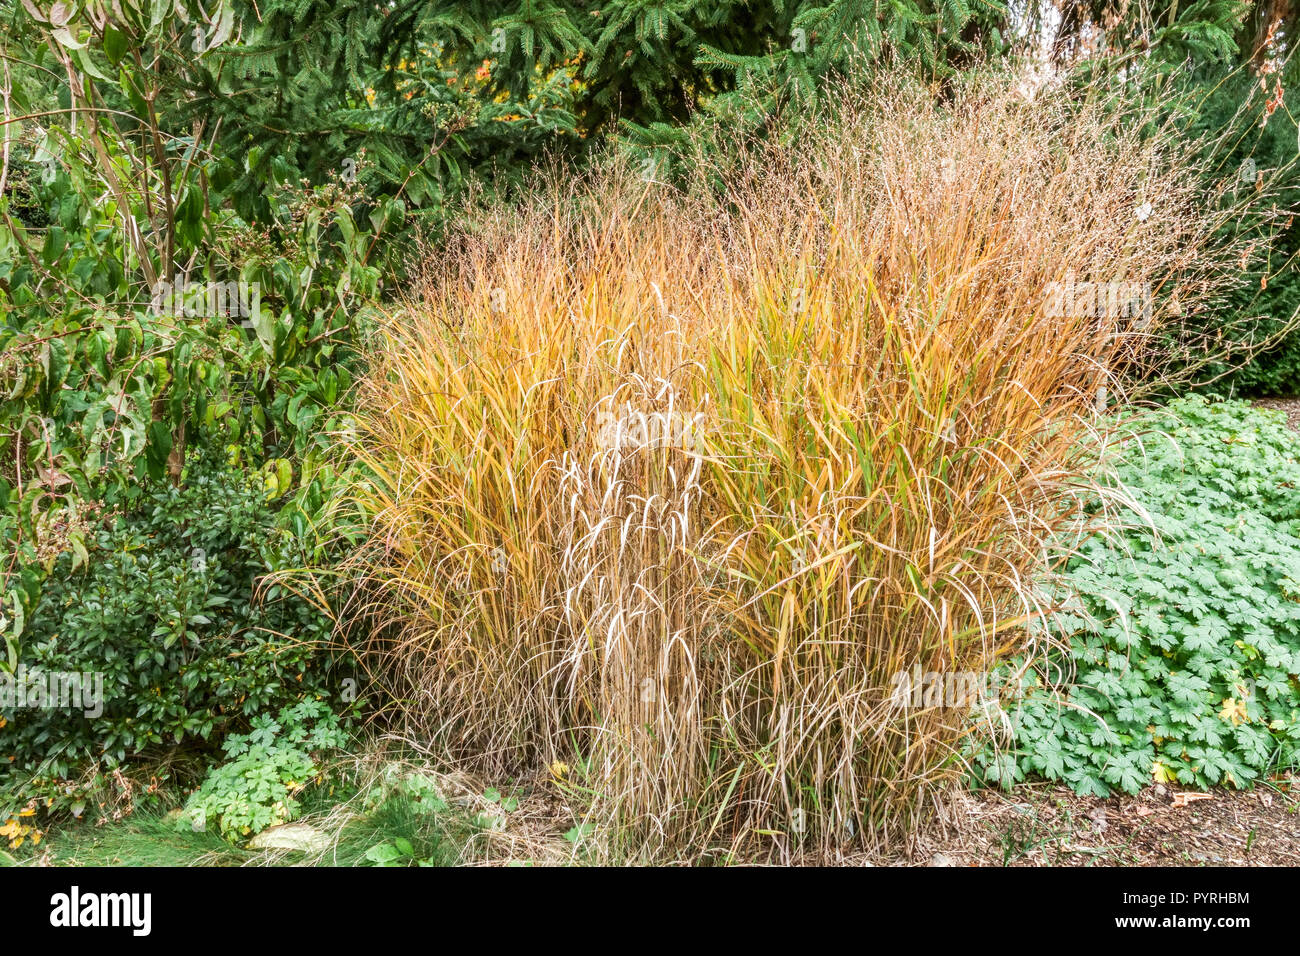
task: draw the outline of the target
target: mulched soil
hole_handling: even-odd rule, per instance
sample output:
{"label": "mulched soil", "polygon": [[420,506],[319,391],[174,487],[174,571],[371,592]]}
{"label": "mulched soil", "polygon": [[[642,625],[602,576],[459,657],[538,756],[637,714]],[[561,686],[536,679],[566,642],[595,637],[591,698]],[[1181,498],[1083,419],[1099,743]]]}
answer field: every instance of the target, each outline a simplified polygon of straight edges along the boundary
{"label": "mulched soil", "polygon": [[1276,409],[1282,410],[1285,414],[1289,425],[1294,429],[1300,430],[1300,397],[1295,398],[1276,398],[1258,399],[1253,402],[1257,407]]}
{"label": "mulched soil", "polygon": [[1082,797],[1063,787],[1047,784],[1022,784],[1009,793],[986,791],[953,795],[947,824],[937,824],[920,836],[909,857],[871,861],[878,865],[993,866],[1300,866],[1300,776],[1278,778],[1247,792],[1217,789],[1205,793],[1155,785],[1134,796]]}

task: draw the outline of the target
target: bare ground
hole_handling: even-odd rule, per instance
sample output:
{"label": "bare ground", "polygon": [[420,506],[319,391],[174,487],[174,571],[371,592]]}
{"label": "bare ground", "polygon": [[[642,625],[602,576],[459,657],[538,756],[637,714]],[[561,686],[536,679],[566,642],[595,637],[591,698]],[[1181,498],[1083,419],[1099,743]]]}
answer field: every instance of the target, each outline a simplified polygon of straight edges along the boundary
{"label": "bare ground", "polygon": [[1293,429],[1300,430],[1300,396],[1291,398],[1275,398],[1257,399],[1252,403],[1258,407],[1282,410],[1286,416],[1287,422]]}
{"label": "bare ground", "polygon": [[1216,789],[1208,792],[1188,791],[1157,784],[1134,796],[1082,797],[1059,785],[1026,782],[1009,792],[964,792],[954,795],[947,823],[937,823],[919,837],[915,849],[906,858],[857,860],[882,865],[1027,866],[1300,866],[1300,776],[1283,776],[1246,791]]}

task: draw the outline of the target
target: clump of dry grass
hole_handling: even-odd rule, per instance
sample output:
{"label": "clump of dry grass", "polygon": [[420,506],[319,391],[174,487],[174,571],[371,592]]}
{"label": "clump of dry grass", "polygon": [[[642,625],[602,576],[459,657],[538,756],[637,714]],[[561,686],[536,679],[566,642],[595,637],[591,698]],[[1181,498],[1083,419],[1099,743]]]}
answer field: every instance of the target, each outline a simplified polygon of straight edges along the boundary
{"label": "clump of dry grass", "polygon": [[[906,84],[836,97],[839,106],[793,135],[746,147],[725,172],[698,161],[680,187],[639,178],[637,166],[612,160],[587,178],[546,178],[523,204],[488,208],[429,261],[423,286],[386,326],[362,393],[365,434],[356,452],[376,477],[360,495],[373,521],[369,547],[358,558],[374,628],[362,649],[415,739],[450,765],[490,774],[533,772],[561,760],[597,819],[650,855],[769,848],[781,855],[856,841],[870,848],[905,836],[959,764],[954,755],[970,725],[962,708],[900,706],[890,697],[899,671],[985,672],[1009,651],[1023,649],[1048,549],[1078,530],[1100,394],[1120,395],[1122,372],[1154,359],[1155,333],[1210,302],[1236,252],[1206,246],[1218,220],[1197,192],[1191,149],[1165,133],[1140,136],[1117,114],[1046,90],[1027,100],[1007,82],[979,81],[942,106]],[[1094,283],[1150,292],[1150,311],[1044,304],[1067,284]]]}

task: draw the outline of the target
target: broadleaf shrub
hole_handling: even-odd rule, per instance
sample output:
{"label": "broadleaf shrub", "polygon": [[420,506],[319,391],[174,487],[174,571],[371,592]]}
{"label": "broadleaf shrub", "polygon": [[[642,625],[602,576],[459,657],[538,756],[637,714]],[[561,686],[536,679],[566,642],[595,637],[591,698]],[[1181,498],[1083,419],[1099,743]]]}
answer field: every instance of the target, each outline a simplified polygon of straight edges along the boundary
{"label": "broadleaf shrub", "polygon": [[[6,35],[18,60],[57,64],[59,110],[45,109],[49,67],[4,105],[13,140],[4,152],[23,162],[21,217],[10,215],[8,189],[0,202],[0,528],[11,557],[0,566],[0,634],[6,645],[0,668],[13,668],[44,582],[61,550],[84,554],[83,527],[94,510],[133,511],[161,484],[183,482],[191,448],[234,446],[239,463],[295,485],[282,517],[305,541],[331,537],[313,527],[336,479],[327,431],[347,426],[339,413],[351,387],[366,305],[379,293],[380,269],[370,261],[381,231],[404,218],[400,200],[365,201],[361,183],[338,174],[308,182],[277,157],[259,181],[263,218],[246,220],[236,210],[248,193],[233,182],[258,149],[217,150],[188,109],[194,104],[180,90],[204,70],[187,37],[210,16],[190,2],[160,6],[142,20],[138,12],[54,5],[45,17],[36,3],[13,9],[24,29]],[[138,52],[139,60],[119,56],[121,43]],[[116,122],[104,121],[104,106],[115,106]]]}
{"label": "broadleaf shrub", "polygon": [[[1271,770],[1300,764],[1300,467],[1296,436],[1275,412],[1194,396],[1174,401],[1127,452],[1116,475],[1135,505],[1115,514],[1125,531],[1088,540],[1070,561],[1065,580],[1072,592],[1070,606],[1050,623],[1067,645],[1036,664],[1024,679],[1026,695],[1008,711],[1015,741],[1003,752],[986,752],[976,760],[977,777],[1006,785],[1032,774],[1066,782],[1079,792],[1107,796],[1115,789],[1131,793],[1157,780],[1201,787],[1222,784],[1243,788]],[[1048,687],[1069,674],[1069,689],[1061,696]]]}
{"label": "broadleaf shrub", "polygon": [[33,614],[18,662],[29,672],[102,672],[102,713],[90,716],[78,709],[16,708],[0,712],[6,722],[0,732],[0,783],[16,783],[40,793],[87,765],[116,766],[149,752],[159,755],[182,744],[203,742],[244,726],[249,719],[307,697],[339,693],[327,650],[333,622],[315,606],[266,577],[303,564],[302,540],[277,525],[277,502],[262,475],[231,468],[210,455],[192,458],[185,484],[149,491],[132,510],[87,519],[85,555],[78,568],[71,550],[58,557]]}

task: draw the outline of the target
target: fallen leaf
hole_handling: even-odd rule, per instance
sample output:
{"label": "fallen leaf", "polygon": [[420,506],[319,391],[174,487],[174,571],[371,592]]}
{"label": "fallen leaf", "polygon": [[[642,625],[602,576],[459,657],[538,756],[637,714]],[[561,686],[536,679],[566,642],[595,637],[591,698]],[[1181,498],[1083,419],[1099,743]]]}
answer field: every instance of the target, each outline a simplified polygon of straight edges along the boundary
{"label": "fallen leaf", "polygon": [[1203,793],[1181,792],[1174,795],[1172,806],[1176,808],[1186,806],[1190,803],[1201,800],[1209,800],[1213,799],[1212,795]]}

